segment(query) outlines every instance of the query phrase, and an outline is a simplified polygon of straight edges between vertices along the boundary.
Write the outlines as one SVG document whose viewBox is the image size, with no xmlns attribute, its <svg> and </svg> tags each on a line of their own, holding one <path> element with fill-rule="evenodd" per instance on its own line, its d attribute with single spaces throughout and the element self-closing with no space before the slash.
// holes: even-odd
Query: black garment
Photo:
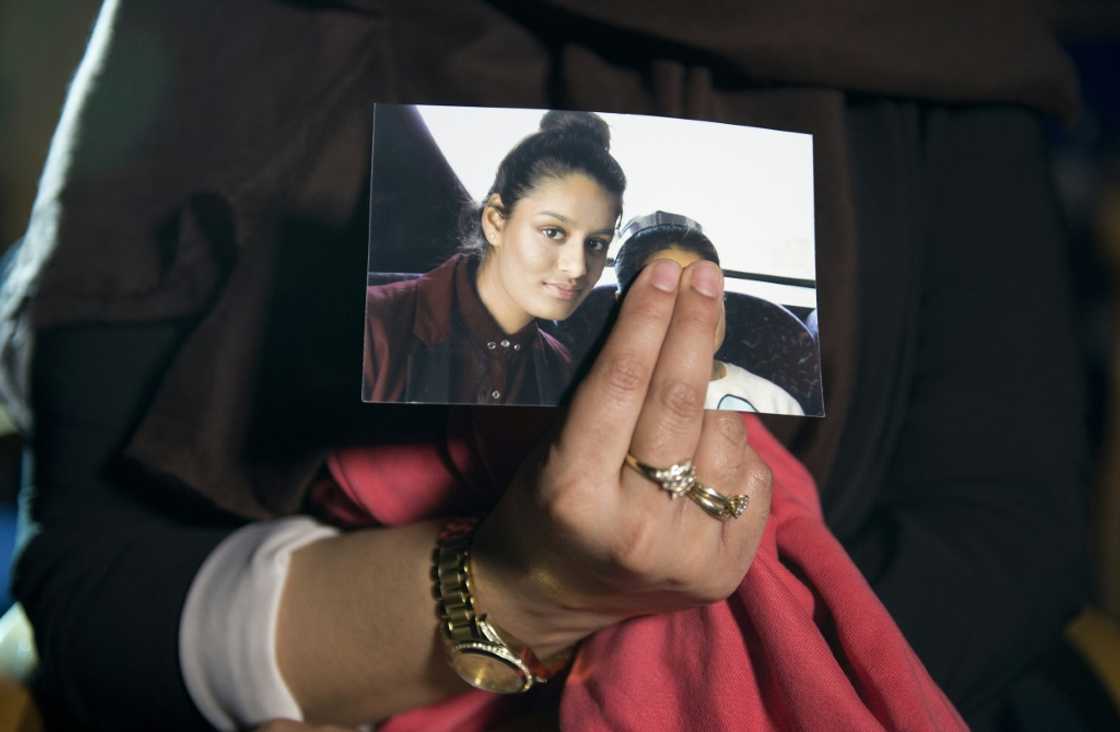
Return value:
<svg viewBox="0 0 1120 732">
<path fill-rule="evenodd" d="M 444 409 L 365 406 L 358 401 L 356 294 L 364 272 L 369 129 L 367 102 L 374 99 L 592 108 L 701 117 L 813 132 L 820 310 L 827 420 L 769 420 L 818 478 L 828 519 L 934 675 L 972 722 L 982 722 L 1085 599 L 1087 583 L 1080 375 L 1074 356 L 1060 236 L 1035 113 L 1019 107 L 966 107 L 846 94 L 836 88 L 1063 109 L 1073 96 L 1051 40 L 1016 9 L 980 2 L 960 20 L 928 11 L 909 22 L 898 11 L 847 17 L 766 3 L 728 18 L 706 3 L 689 5 L 690 23 L 673 23 L 669 7 L 618 18 L 619 3 L 602 3 L 591 23 L 578 12 L 489 4 L 273 3 L 154 6 L 122 0 L 100 81 L 73 115 L 74 163 L 56 152 L 5 307 L 8 354 L 28 355 L 11 336 L 32 333 L 35 477 L 26 505 L 41 530 L 25 544 L 14 586 L 34 622 L 44 665 L 38 690 L 46 706 L 81 724 L 123 729 L 192 729 L 202 725 L 180 681 L 177 617 L 195 571 L 209 550 L 242 521 L 295 511 L 325 448 L 357 441 L 410 439 L 445 425 Z M 139 53 L 159 49 L 167 79 L 140 79 L 163 96 L 121 125 L 120 96 L 135 87 Z M 902 50 L 876 59 L 856 37 Z M 413 179 L 423 182 L 423 150 L 413 150 Z M 978 62 L 967 75 L 949 73 L 960 58 Z M 711 31 L 710 44 L 693 30 L 699 23 Z M 245 32 L 267 21 L 269 33 Z"/>
</svg>

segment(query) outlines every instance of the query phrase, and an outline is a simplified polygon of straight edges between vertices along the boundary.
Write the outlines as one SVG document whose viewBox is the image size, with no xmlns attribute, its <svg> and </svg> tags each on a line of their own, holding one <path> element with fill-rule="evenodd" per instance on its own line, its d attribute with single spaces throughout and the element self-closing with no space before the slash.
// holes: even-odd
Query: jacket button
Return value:
<svg viewBox="0 0 1120 732">
<path fill-rule="evenodd" d="M 497 400 L 501 398 L 501 393 L 499 390 L 495 389 L 496 390 L 491 391 L 490 396 L 492 399 Z"/>
<path fill-rule="evenodd" d="M 495 350 L 497 346 L 497 344 L 493 341 L 491 341 L 487 343 L 487 348 L 490 350 Z"/>
</svg>

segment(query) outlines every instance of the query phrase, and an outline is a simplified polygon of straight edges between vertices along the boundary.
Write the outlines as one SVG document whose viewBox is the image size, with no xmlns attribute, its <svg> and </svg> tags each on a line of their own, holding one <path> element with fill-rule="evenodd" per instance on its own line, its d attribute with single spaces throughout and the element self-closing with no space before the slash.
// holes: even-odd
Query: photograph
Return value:
<svg viewBox="0 0 1120 732">
<path fill-rule="evenodd" d="M 814 248 L 812 136 L 804 133 L 653 116 L 536 109 L 374 104 L 370 218 L 362 397 L 366 402 L 553 406 L 563 402 L 595 355 L 631 282 L 652 261 L 671 258 L 683 268 L 702 259 L 718 264 L 724 277 L 723 309 L 715 334 L 705 409 L 823 417 Z"/>
</svg>

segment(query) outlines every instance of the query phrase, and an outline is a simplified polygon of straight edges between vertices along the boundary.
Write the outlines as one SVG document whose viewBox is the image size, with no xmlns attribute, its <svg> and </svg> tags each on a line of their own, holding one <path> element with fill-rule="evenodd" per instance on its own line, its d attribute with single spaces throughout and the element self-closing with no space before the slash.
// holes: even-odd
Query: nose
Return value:
<svg viewBox="0 0 1120 732">
<path fill-rule="evenodd" d="M 572 237 L 560 248 L 559 255 L 558 268 L 564 275 L 574 280 L 582 278 L 587 273 L 586 256 L 583 237 Z"/>
</svg>

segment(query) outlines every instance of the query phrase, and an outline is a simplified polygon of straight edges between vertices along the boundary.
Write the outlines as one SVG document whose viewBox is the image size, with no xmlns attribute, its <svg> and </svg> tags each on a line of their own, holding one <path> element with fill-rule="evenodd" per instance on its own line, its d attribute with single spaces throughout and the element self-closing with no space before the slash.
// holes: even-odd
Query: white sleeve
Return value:
<svg viewBox="0 0 1120 732">
<path fill-rule="evenodd" d="M 303 516 L 249 525 L 228 536 L 207 558 L 191 585 L 181 619 L 179 640 L 181 669 L 188 692 L 204 717 L 219 731 L 241 729 L 274 718 L 302 719 L 302 712 L 279 672 L 275 642 L 278 611 L 292 553 L 309 543 L 338 534 L 337 530 Z"/>
</svg>

